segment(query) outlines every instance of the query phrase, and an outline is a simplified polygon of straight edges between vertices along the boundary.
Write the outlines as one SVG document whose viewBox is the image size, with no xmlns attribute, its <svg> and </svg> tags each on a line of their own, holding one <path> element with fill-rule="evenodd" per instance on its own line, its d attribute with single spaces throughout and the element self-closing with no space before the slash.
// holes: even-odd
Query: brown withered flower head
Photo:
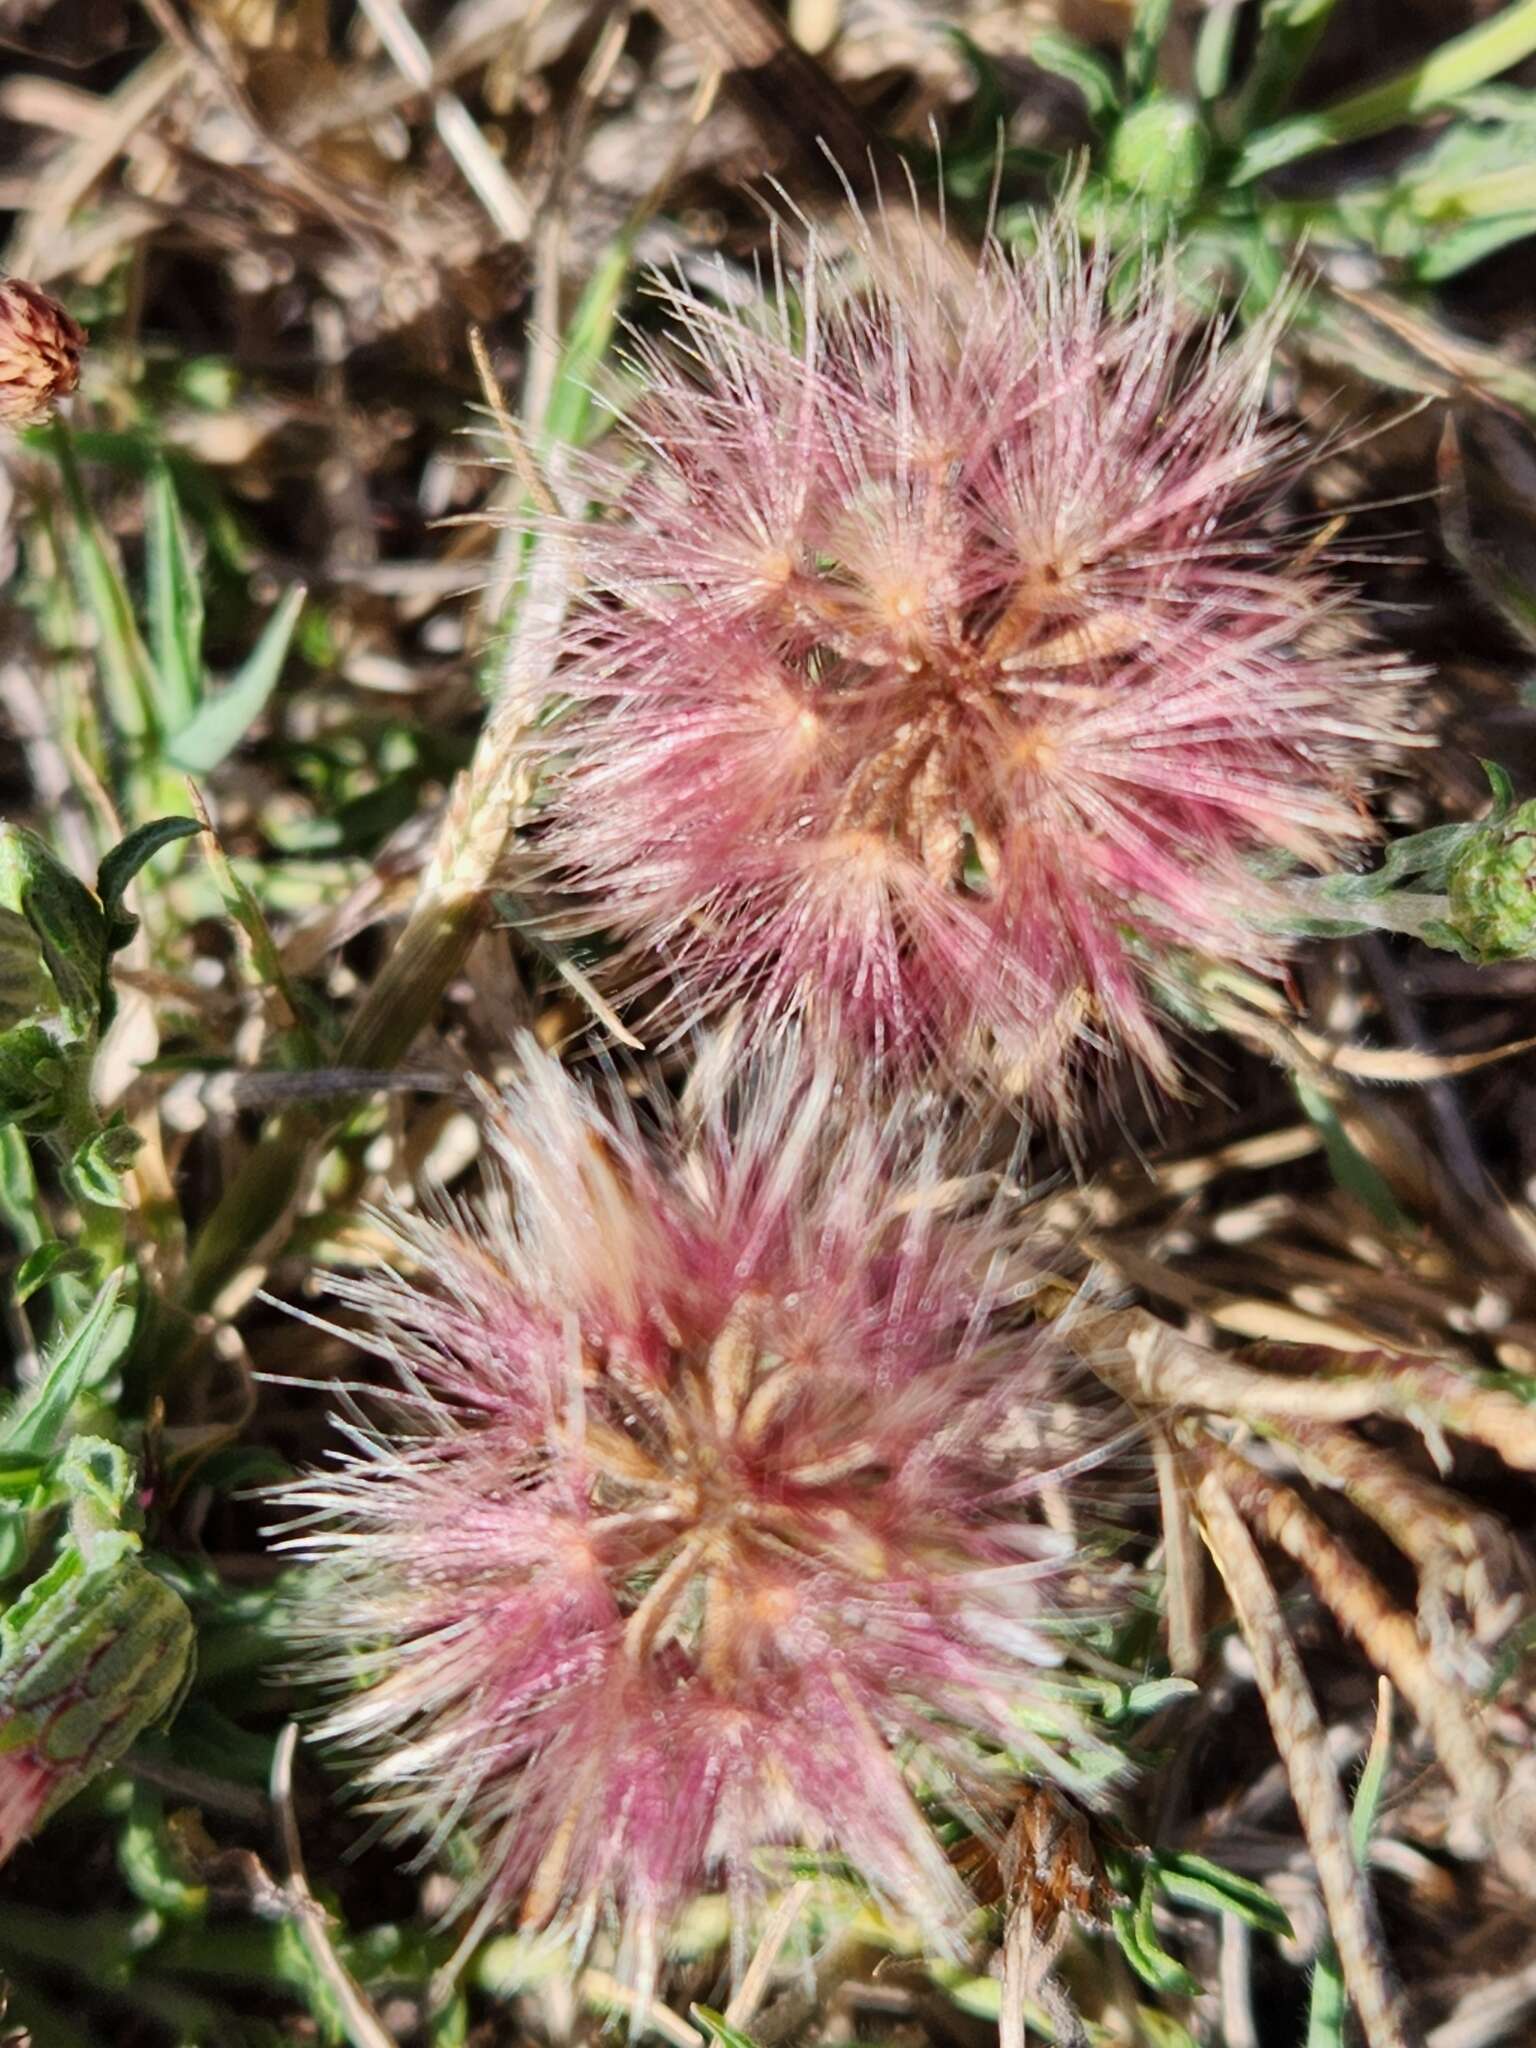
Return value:
<svg viewBox="0 0 1536 2048">
<path fill-rule="evenodd" d="M 58 401 L 70 395 L 78 385 L 81 353 L 87 338 L 85 331 L 57 302 L 32 283 L 16 278 L 0 278 L 0 426 L 18 428 L 46 421 Z"/>
</svg>

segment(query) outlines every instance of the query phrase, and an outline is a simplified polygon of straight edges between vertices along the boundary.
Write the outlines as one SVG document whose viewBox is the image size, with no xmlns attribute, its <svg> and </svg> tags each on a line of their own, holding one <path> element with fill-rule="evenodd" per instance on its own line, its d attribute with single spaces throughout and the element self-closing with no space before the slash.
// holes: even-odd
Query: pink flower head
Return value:
<svg viewBox="0 0 1536 2048">
<path fill-rule="evenodd" d="M 525 1923 L 618 1927 L 621 1969 L 648 1984 L 669 1918 L 684 1900 L 722 1887 L 743 1908 L 763 1882 L 765 1852 L 793 1848 L 847 1858 L 878 1896 L 944 1939 L 971 1907 L 914 1793 L 973 1810 L 1039 1746 L 1019 1710 L 1052 1663 L 1068 1598 L 1067 1540 L 1037 1517 L 1041 1487 L 1103 1446 L 1083 1405 L 1049 1406 L 1062 1390 L 1057 1351 L 1009 1312 L 1022 1284 L 1001 1212 L 939 1215 L 946 1191 L 909 1140 L 847 1112 L 819 1073 L 762 1080 L 733 1140 L 717 1121 L 649 1143 L 622 1105 L 605 1115 L 531 1048 L 525 1076 L 491 1118 L 499 1181 L 487 1204 L 392 1218 L 402 1258 L 425 1278 L 369 1275 L 334 1282 L 405 1389 L 383 1428 L 354 1415 L 335 1466 L 288 1489 L 286 1544 L 310 1561 L 298 1623 L 337 1692 L 321 1734 L 363 1754 L 362 1783 L 399 1828 L 435 1844 L 461 1822 L 477 1841 L 488 1910 L 519 1907 Z"/>
<path fill-rule="evenodd" d="M 747 1046 L 794 1020 L 906 1072 L 931 1062 L 992 1075 L 1060 1114 L 1074 1057 L 1091 1044 L 1130 1052 L 1161 1081 L 1172 1077 L 1155 990 L 1169 963 L 1194 953 L 1272 971 L 1286 948 L 1276 864 L 1327 865 L 1368 830 L 1361 793 L 1393 735 L 1398 696 L 1390 663 L 1357 648 L 1348 605 L 1276 515 L 1297 470 L 1297 449 L 1261 418 L 1274 323 L 1240 338 L 1192 328 L 1169 270 L 1118 278 L 1058 221 L 1025 259 L 989 249 L 965 298 L 886 255 L 875 282 L 854 290 L 816 255 L 774 311 L 731 312 L 671 291 L 685 351 L 639 345 L 649 389 L 620 431 L 633 460 L 587 477 L 604 513 L 563 531 L 583 588 L 559 688 L 565 711 L 530 742 L 545 780 L 547 874 L 575 906 L 567 925 L 622 934 L 621 984 L 646 960 L 684 1026 L 740 1002 Z"/>
</svg>

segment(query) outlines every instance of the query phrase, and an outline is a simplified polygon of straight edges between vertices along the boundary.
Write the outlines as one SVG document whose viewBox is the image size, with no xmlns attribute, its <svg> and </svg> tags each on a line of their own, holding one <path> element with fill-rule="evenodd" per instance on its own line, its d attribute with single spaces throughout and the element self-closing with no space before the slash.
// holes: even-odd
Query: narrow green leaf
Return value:
<svg viewBox="0 0 1536 2048">
<path fill-rule="evenodd" d="M 1364 1865 L 1390 1762 L 1391 1746 L 1391 1689 L 1386 1679 L 1379 1680 L 1378 1709 L 1371 1744 L 1356 1792 L 1351 1814 L 1351 1839 L 1357 1863 Z M 1330 1944 L 1318 1961 L 1313 1978 L 1305 2048 L 1349 2048 L 1349 2002 L 1336 1953 Z"/>
<path fill-rule="evenodd" d="M 1134 102 L 1155 80 L 1158 59 L 1172 10 L 1172 0 L 1138 0 L 1124 59 L 1126 98 Z"/>
<path fill-rule="evenodd" d="M 1337 0 L 1264 0 L 1260 12 L 1258 38 L 1238 102 L 1235 129 L 1238 137 L 1272 122 L 1281 113 L 1334 10 Z"/>
<path fill-rule="evenodd" d="M 1293 1932 L 1288 1916 L 1262 1885 L 1240 1876 L 1195 1853 L 1178 1853 L 1157 1858 L 1158 1884 L 1173 1899 L 1221 1913 L 1232 1913 L 1253 1928 L 1285 1938 Z"/>
<path fill-rule="evenodd" d="M 183 730 L 197 709 L 204 689 L 202 651 L 204 612 L 200 580 L 169 465 L 162 458 L 152 470 L 147 497 L 147 611 L 151 649 L 158 682 L 161 722 L 167 731 Z"/>
<path fill-rule="evenodd" d="M 1244 184 L 1302 156 L 1381 133 L 1448 104 L 1536 52 L 1536 0 L 1517 0 L 1496 16 L 1447 41 L 1422 60 L 1376 86 L 1319 110 L 1306 112 L 1266 128 L 1250 137 L 1240 152 L 1230 178 L 1232 185 Z"/>
<path fill-rule="evenodd" d="M 79 1247 L 54 1239 L 41 1244 L 28 1253 L 18 1266 L 13 1285 L 13 1299 L 19 1305 L 30 1299 L 40 1288 L 65 1275 L 90 1273 L 95 1263 L 90 1253 Z"/>
<path fill-rule="evenodd" d="M 1160 1876 L 1154 1863 L 1148 1862 L 1144 1868 L 1135 1907 L 1114 1906 L 1111 1916 L 1113 1930 L 1129 1965 L 1143 1981 L 1157 1991 L 1181 1996 L 1196 1996 L 1202 1987 L 1186 1968 L 1162 1948 L 1155 1931 L 1153 1909 Z"/>
<path fill-rule="evenodd" d="M 1493 796 L 1493 804 L 1488 823 L 1501 823 L 1515 805 L 1515 791 L 1513 781 L 1508 771 L 1500 763 L 1483 756 L 1481 763 Z"/>
<path fill-rule="evenodd" d="M 53 1450 L 73 1404 L 90 1377 L 98 1377 L 113 1362 L 127 1340 L 130 1318 L 118 1312 L 122 1275 L 114 1274 L 104 1283 L 95 1298 L 46 1363 L 40 1386 L 24 1410 L 0 1425 L 0 1450 L 41 1457 Z"/>
<path fill-rule="evenodd" d="M 1413 1231 L 1412 1220 L 1402 1210 L 1380 1170 L 1355 1146 L 1333 1104 L 1317 1089 L 1299 1076 L 1293 1076 L 1294 1089 L 1301 1107 L 1322 1138 L 1332 1176 L 1339 1187 L 1359 1199 L 1383 1228 L 1396 1236 Z"/>
<path fill-rule="evenodd" d="M 1218 98 L 1226 91 L 1229 82 L 1240 0 L 1210 0 L 1197 35 L 1194 63 L 1194 81 L 1198 97 L 1207 102 Z"/>
<path fill-rule="evenodd" d="M 1121 103 L 1120 87 L 1112 67 L 1087 44 L 1062 30 L 1047 27 L 1030 40 L 1026 53 L 1029 60 L 1040 68 L 1066 80 L 1080 92 L 1087 105 L 1089 115 L 1096 125 L 1105 122 L 1117 112 Z"/>
<path fill-rule="evenodd" d="M 195 818 L 171 816 L 149 821 L 132 831 L 102 859 L 97 876 L 97 891 L 104 918 L 107 951 L 113 953 L 129 943 L 137 929 L 138 919 L 124 908 L 124 894 L 136 875 L 154 855 L 177 840 L 197 834 L 203 828 Z"/>
<path fill-rule="evenodd" d="M 156 735 L 158 722 L 157 679 L 137 626 L 134 608 L 112 546 L 100 524 L 81 475 L 67 426 L 56 418 L 47 430 L 50 446 L 58 462 L 73 521 L 72 558 L 82 602 L 94 620 L 98 636 L 98 664 L 106 706 L 119 733 L 129 741 L 144 741 Z"/>
<path fill-rule="evenodd" d="M 1130 1688 L 1124 1703 L 1124 1713 L 1128 1716 L 1142 1718 L 1159 1711 L 1174 1700 L 1198 1694 L 1199 1687 L 1192 1679 L 1171 1676 L 1159 1679 L 1144 1681 Z"/>
<path fill-rule="evenodd" d="M 690 2009 L 691 2014 L 717 2048 L 757 2048 L 750 2037 L 732 2025 L 717 2010 L 695 2003 Z"/>
<path fill-rule="evenodd" d="M 173 735 L 165 750 L 168 763 L 190 774 L 206 774 L 219 765 L 239 744 L 263 710 L 280 677 L 306 593 L 304 587 L 296 584 L 286 593 L 273 612 L 249 658 L 227 685 L 207 698 L 186 725 Z"/>
</svg>

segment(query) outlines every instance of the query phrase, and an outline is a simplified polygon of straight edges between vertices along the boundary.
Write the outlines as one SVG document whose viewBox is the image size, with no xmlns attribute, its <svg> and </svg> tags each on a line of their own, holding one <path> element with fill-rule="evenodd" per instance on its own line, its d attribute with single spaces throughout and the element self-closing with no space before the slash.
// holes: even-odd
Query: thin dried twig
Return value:
<svg viewBox="0 0 1536 2048">
<path fill-rule="evenodd" d="M 1420 2040 L 1385 1952 L 1368 1878 L 1357 1866 L 1352 1847 L 1349 1814 L 1328 1753 L 1326 1732 L 1258 1549 L 1214 1462 L 1197 1469 L 1194 1496 L 1206 1536 L 1254 1661 L 1259 1688 L 1314 1863 L 1346 1987 L 1360 2021 L 1368 2048 L 1413 2048 Z"/>
<path fill-rule="evenodd" d="M 1164 1603 L 1170 1664 L 1175 1674 L 1190 1675 L 1199 1670 L 1205 1650 L 1202 1605 L 1202 1561 L 1176 1456 L 1165 1426 L 1153 1423 L 1149 1435 L 1158 1488 L 1163 1540 Z"/>
<path fill-rule="evenodd" d="M 1412 1616 L 1392 1605 L 1384 1589 L 1290 1488 L 1264 1474 L 1226 1445 L 1207 1440 L 1191 1448 L 1190 1455 L 1204 1471 L 1213 1471 L 1245 1519 L 1302 1568 L 1333 1615 L 1400 1692 L 1428 1735 L 1454 1787 L 1481 1815 L 1487 1815 L 1503 1789 L 1504 1774 L 1491 1753 L 1479 1723 L 1476 1703 L 1456 1674 L 1434 1666 Z"/>
<path fill-rule="evenodd" d="M 782 1895 L 769 1918 L 749 1965 L 725 2010 L 724 2017 L 729 2025 L 739 2028 L 747 2026 L 758 2008 L 781 1950 L 814 1887 L 809 1880 L 800 1880 Z"/>
<path fill-rule="evenodd" d="M 430 52 L 396 0 L 359 0 L 363 10 L 402 76 L 431 100 L 434 123 L 441 140 L 504 241 L 522 243 L 532 231 L 533 217 L 529 202 L 484 137 L 462 100 L 454 93 L 437 85 Z"/>
<path fill-rule="evenodd" d="M 1141 1309 L 1062 1320 L 1063 1336 L 1095 1371 L 1133 1404 L 1157 1410 L 1185 1407 L 1240 1417 L 1346 1422 L 1374 1415 L 1394 1415 L 1418 1425 L 1447 1430 L 1496 1449 L 1508 1466 L 1536 1471 L 1536 1411 L 1514 1394 L 1482 1386 L 1431 1359 L 1380 1358 L 1375 1372 L 1307 1378 L 1287 1377 L 1249 1367 L 1196 1343 Z"/>
<path fill-rule="evenodd" d="M 396 2048 L 396 2044 L 330 1943 L 325 1911 L 309 1889 L 293 1804 L 292 1771 L 299 1735 L 297 1723 L 288 1722 L 275 1748 L 270 1785 L 270 1799 L 277 1822 L 285 1890 L 303 1946 L 333 1995 L 353 2048 Z"/>
</svg>

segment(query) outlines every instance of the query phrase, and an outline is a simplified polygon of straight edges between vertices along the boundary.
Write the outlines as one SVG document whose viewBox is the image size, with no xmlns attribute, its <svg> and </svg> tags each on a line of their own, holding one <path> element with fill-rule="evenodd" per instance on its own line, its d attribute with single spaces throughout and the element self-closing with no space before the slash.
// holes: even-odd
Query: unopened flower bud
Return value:
<svg viewBox="0 0 1536 2048">
<path fill-rule="evenodd" d="M 1448 881 L 1450 923 L 1463 949 L 1483 962 L 1536 956 L 1536 799 L 1523 804 L 1473 835 L 1453 860 Z"/>
<path fill-rule="evenodd" d="M 1111 144 L 1109 163 L 1111 176 L 1118 185 L 1160 208 L 1178 212 L 1195 202 L 1204 186 L 1210 155 L 1209 134 L 1195 106 L 1177 96 L 1159 92 L 1130 111 L 1121 122 Z"/>
<path fill-rule="evenodd" d="M 18 278 L 0 279 L 0 425 L 16 428 L 46 421 L 57 402 L 73 393 L 79 381 L 80 355 L 87 339 L 85 332 L 58 303 L 34 285 Z"/>
<path fill-rule="evenodd" d="M 0 1860 L 91 1778 L 125 1753 L 145 1728 L 166 1715 L 179 1698 L 193 1645 L 192 1621 L 180 1596 L 131 1554 L 116 1553 L 109 1563 L 88 1566 L 71 1550 L 0 1619 Z"/>
</svg>

